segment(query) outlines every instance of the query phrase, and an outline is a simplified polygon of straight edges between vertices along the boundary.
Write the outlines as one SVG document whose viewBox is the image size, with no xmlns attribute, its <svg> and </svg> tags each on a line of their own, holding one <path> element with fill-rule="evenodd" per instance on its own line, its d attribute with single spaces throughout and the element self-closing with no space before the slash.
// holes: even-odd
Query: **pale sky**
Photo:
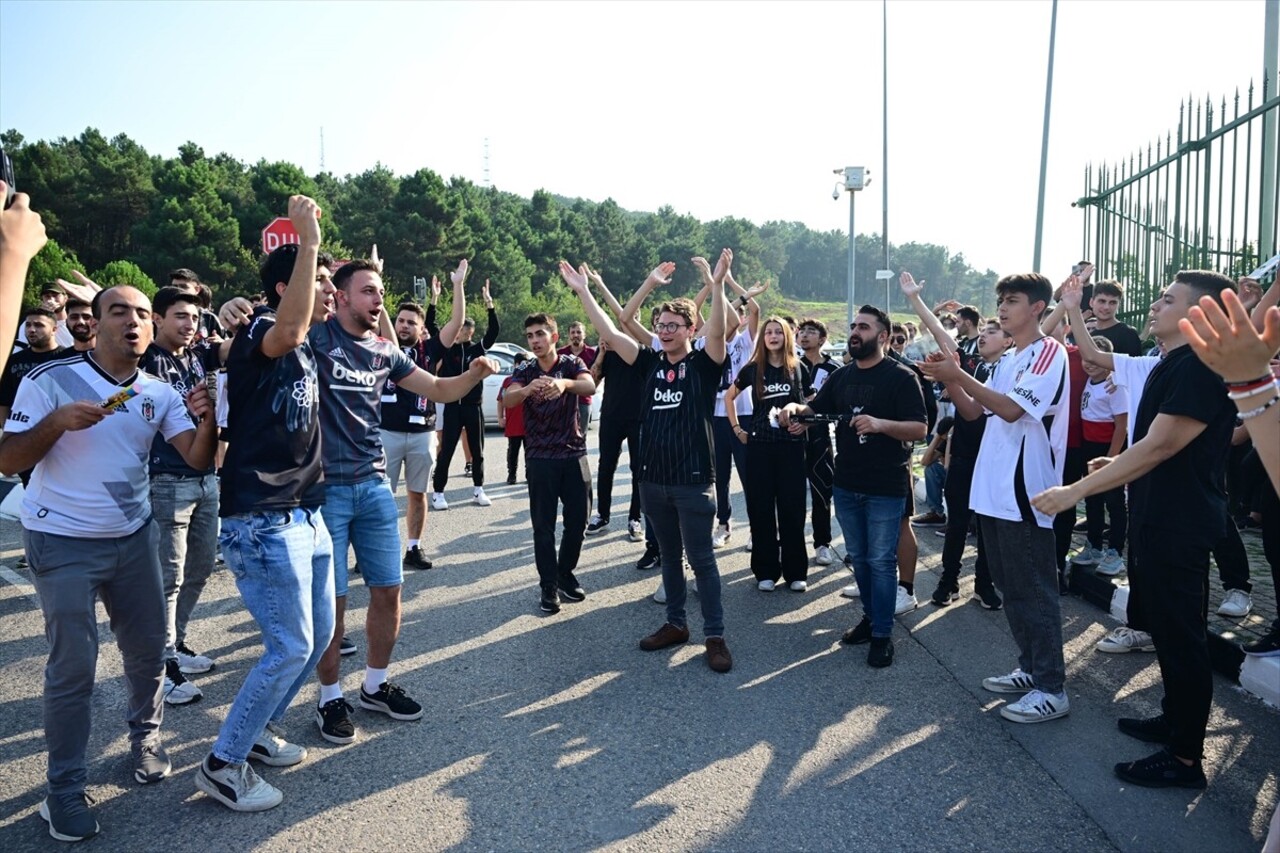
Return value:
<svg viewBox="0 0 1280 853">
<path fill-rule="evenodd" d="M 124 132 L 154 154 L 173 156 L 186 139 L 246 161 L 286 160 L 319 172 L 322 125 L 326 168 L 340 176 L 383 163 L 402 175 L 422 167 L 484 183 L 486 139 L 490 182 L 527 198 L 537 188 L 652 212 L 665 203 L 708 222 L 728 214 L 753 221 L 798 220 L 817 230 L 848 229 L 848 200 L 832 201 L 833 168 L 857 164 L 871 169 L 873 184 L 857 201 L 857 231 L 879 233 L 883 184 L 881 2 L 368 2 L 0 2 L 0 128 L 16 128 L 29 140 L 75 136 L 91 125 L 110 137 Z M 890 0 L 889 5 L 889 235 L 894 242 L 936 242 L 1002 274 L 1031 268 L 1051 7 L 1047 0 Z M 1228 96 L 1262 78 L 1264 0 L 1063 0 L 1059 5 L 1043 271 L 1055 280 L 1079 258 L 1083 222 L 1071 203 L 1082 194 L 1085 163 L 1124 159 L 1175 126 L 1183 97 Z"/>
</svg>

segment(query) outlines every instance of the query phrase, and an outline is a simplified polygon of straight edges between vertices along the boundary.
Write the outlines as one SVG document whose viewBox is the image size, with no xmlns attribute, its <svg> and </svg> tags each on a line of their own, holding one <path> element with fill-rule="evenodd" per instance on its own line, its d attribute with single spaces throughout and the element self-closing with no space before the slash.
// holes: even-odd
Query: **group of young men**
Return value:
<svg viewBox="0 0 1280 853">
<path fill-rule="evenodd" d="M 22 508 L 26 555 L 42 602 L 51 649 L 44 683 L 49 792 L 40 810 L 55 838 L 78 841 L 99 831 L 84 790 L 91 695 L 97 651 L 95 595 L 104 601 L 124 658 L 135 778 L 145 784 L 167 777 L 171 765 L 158 735 L 164 706 L 200 698 L 187 677 L 214 665 L 185 645 L 185 628 L 212 563 L 216 540 L 248 610 L 260 626 L 264 652 L 246 678 L 195 778 L 196 788 L 235 811 L 268 810 L 284 798 L 249 762 L 286 767 L 304 761 L 307 749 L 287 739 L 281 720 L 314 669 L 319 679 L 316 724 L 327 741 L 350 744 L 358 734 L 337 670 L 343 644 L 351 549 L 368 588 L 367 663 L 356 703 L 403 722 L 421 718 L 424 708 L 388 675 L 399 630 L 402 567 L 430 568 L 421 546 L 437 404 L 444 404 L 444 441 L 432 488 L 441 498 L 450 456 L 464 431 L 471 443 L 476 502 L 486 506 L 477 384 L 497 367 L 483 355 L 498 327 L 486 284 L 491 334 L 471 345 L 474 323 L 462 317 L 467 261 L 453 273 L 454 314 L 434 335 L 434 311 L 406 305 L 390 325 L 377 261 L 349 261 L 336 270 L 320 249 L 319 207 L 295 195 L 288 211 L 301 242 L 274 251 L 262 266 L 263 305 L 234 302 L 222 310 L 232 338 L 209 338 L 198 292 L 170 284 L 151 302 L 133 287 L 102 289 L 87 304 L 97 336 L 83 339 L 72 301 L 64 321 L 76 350 L 53 356 L 59 305 L 29 311 L 16 370 L 0 446 L 0 472 L 32 471 Z M 1000 710 L 1011 722 L 1042 722 L 1067 715 L 1055 519 L 1084 497 L 1130 482 L 1132 618 L 1149 625 L 1167 690 L 1164 714 L 1152 720 L 1120 720 L 1121 730 L 1168 748 L 1115 771 L 1135 784 L 1203 786 L 1202 749 L 1211 691 L 1202 613 L 1209 550 L 1222 537 L 1226 510 L 1217 476 L 1234 415 L 1220 382 L 1183 344 L 1177 322 L 1196 298 L 1232 285 L 1215 273 L 1183 272 L 1152 307 L 1153 332 L 1165 351 L 1137 394 L 1130 448 L 1079 481 L 1062 485 L 1073 385 L 1065 344 L 1040 329 L 1054 290 L 1039 274 L 1008 276 L 997 284 L 997 327 L 969 319 L 958 344 L 914 365 L 892 354 L 892 322 L 875 306 L 860 307 L 850 332 L 848 365 L 838 369 L 821 352 L 827 329 L 816 321 L 801 321 L 797 341 L 814 377 L 805 400 L 777 408 L 778 428 L 803 435 L 818 563 L 831 563 L 830 506 L 841 524 L 864 616 L 843 639 L 869 645 L 869 666 L 893 663 L 892 627 L 915 552 L 904 558 L 902 530 L 910 531 L 912 447 L 932 428 L 930 382 L 942 384 L 956 415 L 948 487 L 949 530 L 939 605 L 954 600 L 969 512 L 977 514 L 982 545 L 977 595 L 993 610 L 1003 603 L 1018 650 L 1018 669 L 984 680 L 987 690 L 1020 697 Z M 584 536 L 607 525 L 618 452 L 627 439 L 637 494 L 627 518 L 634 539 L 645 529 L 661 571 L 666 620 L 638 645 L 653 652 L 688 642 L 686 562 L 696 579 L 707 665 L 718 673 L 732 669 L 715 548 L 729 540 L 728 520 L 717 509 L 716 485 L 728 466 L 715 423 L 734 331 L 745 322 L 725 296 L 734 255 L 726 248 L 713 267 L 701 258 L 710 310 L 682 297 L 661 302 L 649 330 L 636 322 L 636 308 L 675 268 L 663 263 L 624 309 L 587 265 L 559 269 L 599 336 L 602 353 L 588 353 L 580 324 L 561 348 L 557 320 L 541 312 L 525 318 L 525 339 L 534 357 L 514 371 L 500 404 L 523 409 L 528 489 L 541 612 L 587 598 L 576 574 Z M 606 376 L 599 510 L 593 518 L 585 436 L 589 398 Z M 217 490 L 214 375 L 226 367 L 227 445 Z M 408 546 L 401 551 L 394 489 L 402 467 L 409 491 Z M 1060 295 L 1071 329 L 1083 329 L 1079 281 L 1071 280 Z M 743 312 L 758 294 L 737 288 Z M 904 277 L 903 290 L 918 303 L 920 289 Z M 594 283 L 611 309 L 611 319 L 591 292 Z M 1085 359 L 1107 362 L 1082 344 Z"/>
</svg>

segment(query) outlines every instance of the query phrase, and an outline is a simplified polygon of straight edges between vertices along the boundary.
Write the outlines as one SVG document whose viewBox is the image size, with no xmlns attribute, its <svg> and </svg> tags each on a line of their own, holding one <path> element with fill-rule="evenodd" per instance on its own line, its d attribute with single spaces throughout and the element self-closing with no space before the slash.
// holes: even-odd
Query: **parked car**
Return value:
<svg viewBox="0 0 1280 853">
<path fill-rule="evenodd" d="M 522 352 L 532 357 L 531 353 L 512 344 L 497 343 L 487 351 L 487 355 L 499 364 L 499 371 L 485 378 L 482 396 L 482 412 L 486 428 L 496 428 L 498 424 L 498 406 L 497 395 L 503 383 L 513 372 L 515 353 L 509 351 L 509 348 Z M 591 411 L 591 418 L 593 422 L 598 419 L 602 397 L 598 394 L 593 396 Z"/>
</svg>

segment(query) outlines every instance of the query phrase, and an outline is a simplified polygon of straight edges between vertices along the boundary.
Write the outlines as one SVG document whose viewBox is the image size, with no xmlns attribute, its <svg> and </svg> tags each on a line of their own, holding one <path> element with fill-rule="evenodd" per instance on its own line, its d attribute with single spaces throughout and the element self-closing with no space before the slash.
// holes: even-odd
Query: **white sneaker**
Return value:
<svg viewBox="0 0 1280 853">
<path fill-rule="evenodd" d="M 721 548 L 726 546 L 731 537 L 731 532 L 728 525 L 719 525 L 713 535 L 712 542 L 713 548 Z"/>
<path fill-rule="evenodd" d="M 485 493 L 482 487 L 475 487 L 473 494 L 473 503 L 482 507 L 487 507 L 491 506 L 491 501 Z"/>
<path fill-rule="evenodd" d="M 746 552 L 751 552 L 753 545 L 753 540 L 749 535 L 745 548 Z"/>
<path fill-rule="evenodd" d="M 433 492 L 431 500 L 431 506 L 433 510 L 447 510 L 449 505 L 443 494 L 439 492 Z"/>
<path fill-rule="evenodd" d="M 285 730 L 276 723 L 268 722 L 267 726 L 255 741 L 248 755 L 249 759 L 273 766 L 291 766 L 302 762 L 307 757 L 307 750 L 302 746 L 288 742 L 284 736 Z"/>
<path fill-rule="evenodd" d="M 239 765 L 229 764 L 219 770 L 211 770 L 206 756 L 194 779 L 196 788 L 234 811 L 250 812 L 267 810 L 280 804 L 284 798 L 282 792 L 259 777 L 247 761 Z"/>
<path fill-rule="evenodd" d="M 1055 695 L 1046 693 L 1037 689 L 1029 692 L 1020 699 L 1001 708 L 1000 712 L 1002 717 L 1013 722 L 1024 723 L 1036 723 L 1050 720 L 1065 716 L 1069 713 L 1069 701 L 1065 693 Z"/>
<path fill-rule="evenodd" d="M 833 552 L 829 546 L 823 545 L 816 548 L 815 564 L 823 566 L 831 565 L 833 562 Z"/>
<path fill-rule="evenodd" d="M 918 601 L 913 593 L 908 593 L 904 587 L 898 584 L 895 605 L 895 615 L 901 615 L 911 611 L 918 607 Z"/>
<path fill-rule="evenodd" d="M 790 585 L 790 589 L 795 592 L 803 592 L 807 590 L 807 582 L 803 580 L 792 581 Z"/>
<path fill-rule="evenodd" d="M 841 590 L 840 595 L 847 598 L 860 598 L 860 591 L 858 586 L 856 583 L 843 587 Z"/>
<path fill-rule="evenodd" d="M 212 659 L 204 655 L 194 652 L 183 643 L 178 643 L 176 647 L 177 657 L 180 671 L 184 674 L 201 674 L 211 671 L 215 665 Z"/>
<path fill-rule="evenodd" d="M 163 681 L 163 697 L 166 704 L 173 705 L 184 705 L 197 701 L 202 698 L 202 692 L 195 684 L 184 677 L 179 668 L 178 661 L 170 660 L 165 663 L 166 674 Z"/>
<path fill-rule="evenodd" d="M 1019 668 L 1006 675 L 985 678 L 982 683 L 983 688 L 993 693 L 1026 693 L 1035 689 L 1034 681 L 1031 676 L 1025 673 Z"/>
<path fill-rule="evenodd" d="M 1070 557 L 1068 561 L 1080 565 L 1096 565 L 1102 558 L 1103 552 L 1090 546 L 1086 546 Z"/>
<path fill-rule="evenodd" d="M 1112 631 L 1107 637 L 1097 643 L 1095 647 L 1098 651 L 1109 653 L 1126 653 L 1135 651 L 1154 652 L 1155 648 L 1151 635 L 1147 632 L 1134 630 L 1126 626 L 1120 626 Z"/>
<path fill-rule="evenodd" d="M 1125 570 L 1125 564 L 1122 558 L 1116 549 L 1108 548 L 1103 551 L 1100 559 L 1095 568 L 1095 573 L 1100 576 L 1113 577 Z"/>
<path fill-rule="evenodd" d="M 656 603 L 665 604 L 667 600 L 664 583 L 661 580 L 656 591 L 653 593 L 652 598 Z"/>
<path fill-rule="evenodd" d="M 632 520 L 628 522 L 628 534 L 631 541 L 636 542 L 642 541 L 643 537 L 643 524 L 638 520 Z"/>
<path fill-rule="evenodd" d="M 763 579 L 758 582 L 757 587 L 760 591 L 770 592 L 775 589 L 775 582 L 768 579 Z"/>
<path fill-rule="evenodd" d="M 1227 591 L 1225 598 L 1216 613 L 1227 617 L 1238 618 L 1244 617 L 1250 613 L 1252 606 L 1251 594 L 1242 590 L 1234 589 Z"/>
</svg>

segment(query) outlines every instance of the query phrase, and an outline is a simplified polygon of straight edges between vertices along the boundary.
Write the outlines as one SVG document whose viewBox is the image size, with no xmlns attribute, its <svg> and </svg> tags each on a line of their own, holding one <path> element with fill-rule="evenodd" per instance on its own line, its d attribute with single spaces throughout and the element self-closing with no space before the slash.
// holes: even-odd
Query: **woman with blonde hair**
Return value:
<svg viewBox="0 0 1280 853">
<path fill-rule="evenodd" d="M 804 538 L 806 474 L 804 429 L 798 425 L 791 430 L 779 427 L 775 411 L 791 403 L 803 404 L 809 382 L 807 365 L 796 354 L 792 327 L 779 316 L 771 316 L 763 323 L 751 360 L 743 366 L 725 396 L 726 410 L 734 435 L 747 446 L 746 500 L 753 541 L 751 566 L 761 591 L 772 591 L 781 578 L 795 592 L 807 590 L 808 553 Z M 737 411 L 733 404 L 738 394 L 750 387 L 754 407 L 746 426 L 740 423 Z"/>
</svg>

